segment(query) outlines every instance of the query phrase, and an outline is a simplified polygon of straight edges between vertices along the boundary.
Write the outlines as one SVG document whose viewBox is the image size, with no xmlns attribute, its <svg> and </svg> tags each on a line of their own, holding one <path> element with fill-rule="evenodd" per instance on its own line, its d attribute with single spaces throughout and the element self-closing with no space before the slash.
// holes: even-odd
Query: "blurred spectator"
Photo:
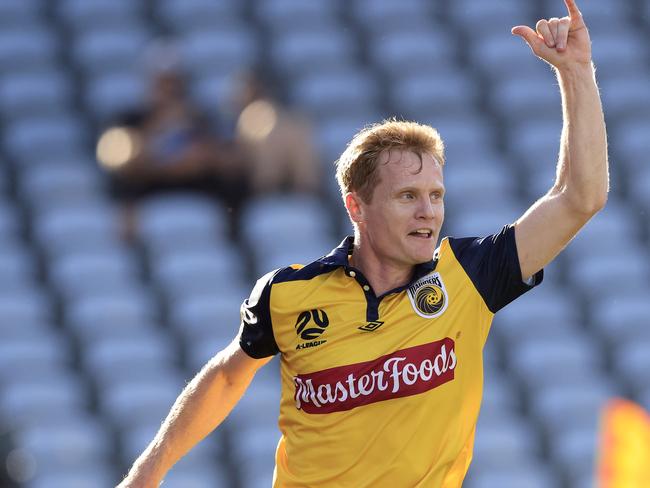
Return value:
<svg viewBox="0 0 650 488">
<path fill-rule="evenodd" d="M 252 71 L 242 75 L 234 101 L 238 113 L 236 129 L 236 139 L 247 148 L 252 168 L 250 176 L 250 182 L 253 192 L 260 194 L 282 191 L 314 193 L 319 191 L 320 167 L 314 144 L 314 137 L 309 120 L 301 113 L 281 104 L 271 93 L 269 85 L 258 72 Z"/>
<path fill-rule="evenodd" d="M 142 198 L 165 191 L 197 191 L 218 198 L 235 212 L 248 194 L 246 158 L 236 144 L 220 134 L 194 106 L 187 93 L 185 76 L 171 53 L 164 63 L 156 64 L 151 71 L 151 91 L 147 106 L 122 115 L 111 128 L 104 132 L 98 144 L 98 159 L 110 169 L 115 193 L 127 206 L 129 216 L 127 225 L 129 234 L 132 226 L 130 215 L 134 205 Z"/>
</svg>

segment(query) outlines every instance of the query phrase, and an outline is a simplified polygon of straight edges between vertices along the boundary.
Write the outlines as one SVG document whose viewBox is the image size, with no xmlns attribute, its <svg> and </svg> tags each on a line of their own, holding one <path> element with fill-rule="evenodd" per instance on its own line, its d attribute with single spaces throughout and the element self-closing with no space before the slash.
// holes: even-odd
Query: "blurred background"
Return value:
<svg viewBox="0 0 650 488">
<path fill-rule="evenodd" d="M 553 184 L 561 124 L 560 98 L 554 75 L 509 28 L 566 13 L 562 0 L 476 0 L 0 0 L 0 487 L 99 488 L 114 486 L 154 434 L 185 382 L 238 332 L 240 305 L 257 277 L 278 266 L 310 261 L 330 251 L 350 230 L 335 183 L 333 163 L 356 131 L 390 115 L 428 123 L 438 128 L 447 145 L 447 221 L 442 235 L 468 236 L 492 233 L 515 219 Z M 486 384 L 473 461 L 465 486 L 472 488 L 591 487 L 593 479 L 599 412 L 606 399 L 619 395 L 650 407 L 650 0 L 583 0 L 580 4 L 590 30 L 609 131 L 612 190 L 608 205 L 547 270 L 545 284 L 499 313 L 485 351 Z M 170 472 L 165 487 L 270 487 L 276 442 L 279 387 L 276 359 L 258 377 L 228 420 Z"/>
</svg>

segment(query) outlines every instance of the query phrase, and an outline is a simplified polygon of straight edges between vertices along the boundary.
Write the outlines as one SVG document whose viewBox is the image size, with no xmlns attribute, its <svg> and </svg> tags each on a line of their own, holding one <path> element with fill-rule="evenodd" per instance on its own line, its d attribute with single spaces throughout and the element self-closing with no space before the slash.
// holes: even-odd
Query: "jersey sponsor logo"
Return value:
<svg viewBox="0 0 650 488">
<path fill-rule="evenodd" d="M 326 342 L 326 340 L 317 340 L 320 336 L 325 331 L 329 324 L 329 319 L 325 311 L 320 309 L 313 309 L 308 311 L 303 311 L 298 317 L 295 324 L 296 334 L 302 339 L 310 342 L 301 343 L 296 346 L 296 350 L 304 349 L 318 346 Z"/>
<path fill-rule="evenodd" d="M 423 277 L 411 285 L 407 290 L 408 296 L 414 310 L 417 314 L 425 318 L 434 318 L 439 316 L 446 310 L 448 302 L 448 296 L 440 274 L 436 273 Z"/>
<path fill-rule="evenodd" d="M 372 332 L 376 330 L 384 324 L 384 322 L 382 321 L 373 321 L 357 328 L 360 330 L 366 332 Z"/>
<path fill-rule="evenodd" d="M 392 399 L 420 394 L 435 388 L 454 379 L 454 371 L 457 364 L 454 342 L 450 337 L 434 342 L 408 348 L 368 361 L 306 374 L 300 374 L 294 377 L 296 408 L 310 414 L 323 414 L 350 410 L 361 406 Z"/>
</svg>

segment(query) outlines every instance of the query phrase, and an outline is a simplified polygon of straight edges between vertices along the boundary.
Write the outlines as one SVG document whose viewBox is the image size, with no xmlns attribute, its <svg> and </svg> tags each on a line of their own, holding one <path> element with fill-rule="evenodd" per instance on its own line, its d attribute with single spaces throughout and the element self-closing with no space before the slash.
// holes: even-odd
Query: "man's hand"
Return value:
<svg viewBox="0 0 650 488">
<path fill-rule="evenodd" d="M 517 26 L 512 28 L 511 32 L 523 38 L 536 55 L 559 70 L 578 64 L 589 65 L 591 61 L 591 43 L 588 31 L 581 14 L 574 0 L 564 0 L 568 11 L 568 16 L 559 19 L 555 18 L 539 20 L 536 25 L 536 31 L 527 26 Z"/>
</svg>

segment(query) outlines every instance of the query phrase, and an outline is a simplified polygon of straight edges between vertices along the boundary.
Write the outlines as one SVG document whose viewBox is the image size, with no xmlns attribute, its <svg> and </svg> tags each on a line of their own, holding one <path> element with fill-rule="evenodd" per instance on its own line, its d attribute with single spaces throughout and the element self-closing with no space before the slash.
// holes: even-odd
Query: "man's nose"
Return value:
<svg viewBox="0 0 650 488">
<path fill-rule="evenodd" d="M 420 203 L 418 207 L 418 211 L 417 218 L 431 220 L 435 217 L 435 213 L 434 204 L 427 198 L 423 198 Z"/>
</svg>

